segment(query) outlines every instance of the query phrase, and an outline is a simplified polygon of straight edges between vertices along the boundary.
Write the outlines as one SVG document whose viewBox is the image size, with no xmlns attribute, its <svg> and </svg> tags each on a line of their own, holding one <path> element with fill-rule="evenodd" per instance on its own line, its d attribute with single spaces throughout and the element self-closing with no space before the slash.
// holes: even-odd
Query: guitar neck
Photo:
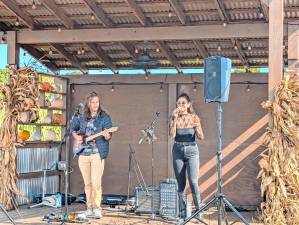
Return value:
<svg viewBox="0 0 299 225">
<path fill-rule="evenodd" d="M 89 141 L 91 141 L 96 138 L 102 136 L 103 132 L 100 132 L 98 133 L 87 137 L 86 139 L 87 143 Z"/>
</svg>

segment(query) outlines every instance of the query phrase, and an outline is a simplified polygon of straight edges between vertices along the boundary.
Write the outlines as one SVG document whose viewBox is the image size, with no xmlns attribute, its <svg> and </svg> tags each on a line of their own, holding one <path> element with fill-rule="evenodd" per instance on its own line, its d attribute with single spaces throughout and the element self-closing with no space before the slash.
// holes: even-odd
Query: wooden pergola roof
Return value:
<svg viewBox="0 0 299 225">
<path fill-rule="evenodd" d="M 174 67 L 178 69 L 203 66 L 203 58 L 213 55 L 221 55 L 231 58 L 234 66 L 257 67 L 268 65 L 268 8 L 264 0 L 0 0 L 0 27 L 2 31 L 18 30 L 18 43 L 36 58 L 44 57 L 48 61 L 47 65 L 51 70 L 68 69 L 100 69 L 109 68 L 114 71 L 126 68 L 132 68 L 131 61 L 143 47 L 146 41 L 151 57 L 160 61 L 162 68 Z M 287 22 L 297 21 L 299 16 L 299 0 L 285 0 L 285 18 Z M 285 63 L 287 63 L 287 38 L 285 44 Z"/>
</svg>

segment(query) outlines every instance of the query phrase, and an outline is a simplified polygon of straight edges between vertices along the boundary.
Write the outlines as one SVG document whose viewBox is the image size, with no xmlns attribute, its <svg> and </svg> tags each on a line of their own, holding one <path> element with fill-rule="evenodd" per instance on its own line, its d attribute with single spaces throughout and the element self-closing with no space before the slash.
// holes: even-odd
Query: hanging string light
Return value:
<svg viewBox="0 0 299 225">
<path fill-rule="evenodd" d="M 35 1 L 33 0 L 32 5 L 32 9 L 35 10 L 37 8 L 36 5 Z"/>
<path fill-rule="evenodd" d="M 19 19 L 17 17 L 15 24 L 15 26 L 19 26 L 20 24 Z"/>
<path fill-rule="evenodd" d="M 193 90 L 195 92 L 197 92 L 197 85 L 198 84 L 194 83 Z"/>
<path fill-rule="evenodd" d="M 246 91 L 249 92 L 251 91 L 251 88 L 249 82 L 246 88 Z"/>
<path fill-rule="evenodd" d="M 91 14 L 91 20 L 95 20 L 95 18 L 94 14 Z"/>
<path fill-rule="evenodd" d="M 62 30 L 59 26 L 58 31 L 59 32 L 63 31 Z"/>
<path fill-rule="evenodd" d="M 52 49 L 50 47 L 49 51 L 49 55 L 52 55 L 53 53 Z"/>
<path fill-rule="evenodd" d="M 159 90 L 161 94 L 164 90 L 163 89 L 163 83 L 161 81 L 160 85 L 160 89 Z"/>
<path fill-rule="evenodd" d="M 111 92 L 114 92 L 115 90 L 114 84 L 112 84 L 111 88 Z"/>
<path fill-rule="evenodd" d="M 223 27 L 226 27 L 227 25 L 227 23 L 225 21 L 223 24 Z"/>
<path fill-rule="evenodd" d="M 221 51 L 221 46 L 222 45 L 218 44 L 217 49 L 219 51 Z"/>
</svg>

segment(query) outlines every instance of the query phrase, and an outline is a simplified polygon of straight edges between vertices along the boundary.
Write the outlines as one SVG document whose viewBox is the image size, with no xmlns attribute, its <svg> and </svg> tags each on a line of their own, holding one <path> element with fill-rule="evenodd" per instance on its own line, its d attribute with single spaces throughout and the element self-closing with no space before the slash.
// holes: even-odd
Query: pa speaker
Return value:
<svg viewBox="0 0 299 225">
<path fill-rule="evenodd" d="M 205 102 L 226 102 L 228 101 L 230 85 L 231 69 L 231 60 L 227 58 L 218 56 L 212 56 L 214 57 L 209 57 L 204 60 L 204 96 Z"/>
</svg>

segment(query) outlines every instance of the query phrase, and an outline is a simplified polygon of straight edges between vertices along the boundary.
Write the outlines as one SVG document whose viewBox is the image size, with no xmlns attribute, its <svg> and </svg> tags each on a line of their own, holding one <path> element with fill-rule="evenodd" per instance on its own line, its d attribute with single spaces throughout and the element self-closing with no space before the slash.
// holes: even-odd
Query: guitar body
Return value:
<svg viewBox="0 0 299 225">
<path fill-rule="evenodd" d="M 73 148 L 73 151 L 74 157 L 81 154 L 85 149 L 90 148 L 91 148 L 90 142 L 94 140 L 94 139 L 98 137 L 103 136 L 104 131 L 101 131 L 101 132 L 94 134 L 90 136 L 88 136 L 84 134 L 77 134 L 83 137 L 83 142 L 80 146 L 79 148 Z M 104 130 L 110 133 L 112 133 L 118 130 L 118 127 L 114 127 Z"/>
</svg>

